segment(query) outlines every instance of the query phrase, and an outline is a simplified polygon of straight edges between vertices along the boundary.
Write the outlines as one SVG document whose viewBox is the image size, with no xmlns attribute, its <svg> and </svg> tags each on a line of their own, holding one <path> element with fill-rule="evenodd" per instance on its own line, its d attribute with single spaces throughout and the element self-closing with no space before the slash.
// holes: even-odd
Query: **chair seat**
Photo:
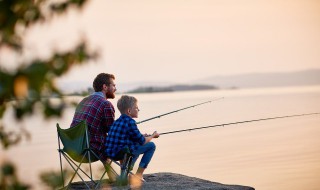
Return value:
<svg viewBox="0 0 320 190">
<path fill-rule="evenodd" d="M 130 156 L 132 156 L 132 154 L 129 148 L 127 146 L 123 148 L 114 156 L 116 157 L 109 157 L 112 159 L 116 161 L 119 161 L 124 159 L 125 155 Z"/>
</svg>

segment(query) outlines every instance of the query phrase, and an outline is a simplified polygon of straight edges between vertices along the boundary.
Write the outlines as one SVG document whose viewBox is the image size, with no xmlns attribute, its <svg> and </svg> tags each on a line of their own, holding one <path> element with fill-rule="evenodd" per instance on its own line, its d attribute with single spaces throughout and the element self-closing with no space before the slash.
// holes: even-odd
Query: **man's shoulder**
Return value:
<svg viewBox="0 0 320 190">
<path fill-rule="evenodd" d="M 108 100 L 101 96 L 92 94 L 93 95 L 90 95 L 83 99 L 86 99 L 86 101 L 96 102 L 102 104 L 108 105 L 112 105 L 112 103 Z"/>
</svg>

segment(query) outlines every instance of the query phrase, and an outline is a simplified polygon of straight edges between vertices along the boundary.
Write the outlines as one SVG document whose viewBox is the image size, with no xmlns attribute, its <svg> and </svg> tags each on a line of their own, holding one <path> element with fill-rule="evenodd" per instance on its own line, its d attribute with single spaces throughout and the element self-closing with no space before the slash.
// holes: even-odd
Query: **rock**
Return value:
<svg viewBox="0 0 320 190">
<path fill-rule="evenodd" d="M 153 190 L 164 190 L 162 189 L 169 190 L 254 190 L 253 187 L 238 185 L 228 185 L 210 181 L 201 179 L 199 178 L 191 177 L 179 174 L 171 173 L 157 173 L 153 174 L 145 174 L 144 177 L 145 181 L 140 188 L 136 188 L 128 186 L 120 186 L 122 187 L 117 186 L 113 183 L 110 183 L 106 180 L 103 181 L 103 189 L 121 190 L 130 189 Z M 69 189 L 76 189 L 74 190 L 83 189 L 87 189 L 84 183 L 80 182 L 76 182 L 71 185 Z"/>
</svg>

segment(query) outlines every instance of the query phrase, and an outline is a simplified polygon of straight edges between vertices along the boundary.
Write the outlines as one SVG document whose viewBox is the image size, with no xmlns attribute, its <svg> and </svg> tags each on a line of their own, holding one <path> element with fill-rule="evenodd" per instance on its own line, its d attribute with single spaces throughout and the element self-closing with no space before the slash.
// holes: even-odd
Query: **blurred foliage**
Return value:
<svg viewBox="0 0 320 190">
<path fill-rule="evenodd" d="M 71 52 L 53 55 L 50 59 L 45 61 L 39 60 L 35 60 L 26 66 L 22 66 L 14 73 L 10 73 L 5 71 L 0 68 L 0 100 L 1 108 L 0 117 L 3 117 L 3 115 L 6 110 L 7 104 L 6 103 L 11 100 L 15 100 L 12 104 L 15 111 L 15 117 L 20 120 L 27 114 L 33 113 L 34 106 L 38 101 L 44 108 L 43 113 L 45 117 L 60 116 L 61 113 L 64 107 L 65 102 L 62 101 L 57 105 L 52 104 L 49 99 L 45 99 L 42 97 L 62 97 L 61 91 L 55 87 L 54 79 L 61 76 L 67 72 L 73 65 L 82 63 L 94 57 L 87 53 L 85 43 L 82 43 Z"/>
<path fill-rule="evenodd" d="M 4 125 L 3 127 L 0 123 L 0 137 L 1 143 L 5 149 L 12 145 L 19 143 L 22 138 L 22 137 L 26 137 L 26 139 L 30 139 L 31 137 L 28 131 L 27 131 L 22 128 L 21 128 L 19 133 L 16 133 L 12 131 L 9 131 L 9 132 L 5 130 Z"/>
<path fill-rule="evenodd" d="M 0 46 L 8 46 L 15 49 L 22 49 L 22 39 L 23 35 L 17 31 L 17 28 L 24 29 L 35 23 L 39 22 L 43 22 L 51 18 L 55 14 L 61 14 L 65 12 L 68 8 L 72 7 L 82 8 L 87 0 L 67 0 L 63 1 L 41 0 L 1 0 L 0 3 Z M 48 15 L 43 14 L 47 11 Z M 44 9 L 48 7 L 48 10 L 44 10 Z"/>
<path fill-rule="evenodd" d="M 53 189 L 57 189 L 63 186 L 63 182 L 61 176 L 61 172 L 59 171 L 47 171 L 49 172 L 45 172 L 41 173 L 40 178 L 42 182 L 50 188 Z M 65 179 L 69 178 L 71 175 L 71 170 L 63 170 L 63 175 Z"/>
<path fill-rule="evenodd" d="M 0 166 L 1 171 L 0 172 L 0 189 L 3 190 L 26 190 L 30 188 L 30 186 L 26 184 L 20 183 L 17 177 L 16 170 L 13 164 L 9 163 L 5 163 Z"/>
<path fill-rule="evenodd" d="M 51 56 L 45 60 L 34 58 L 33 60 L 23 61 L 16 64 L 20 66 L 14 71 L 9 71 L 1 67 L 2 63 L 0 62 L 0 118 L 2 118 L 10 105 L 14 110 L 15 118 L 19 120 L 30 114 L 33 114 L 36 105 L 40 105 L 44 117 L 47 118 L 54 116 L 60 116 L 66 105 L 61 92 L 56 86 L 54 82 L 56 78 L 60 77 L 70 70 L 74 65 L 84 63 L 97 57 L 97 52 L 89 52 L 85 41 L 82 41 L 71 50 L 61 53 L 53 52 Z M 82 8 L 87 0 L 72 0 L 60 1 L 38 0 L 0 0 L 0 54 L 3 50 L 14 52 L 18 55 L 22 55 L 24 31 L 36 23 L 48 21 L 55 15 L 60 15 L 65 12 L 71 7 Z M 0 131 L 0 136 L 3 147 L 8 148 L 11 142 L 2 128 Z M 60 102 L 55 104 L 50 101 L 50 97 L 57 97 L 62 98 Z"/>
<path fill-rule="evenodd" d="M 6 149 L 20 141 L 22 136 L 29 136 L 25 133 L 21 130 L 16 132 L 5 130 L 9 128 L 3 125 L 3 117 L 10 107 L 14 110 L 15 118 L 20 121 L 29 115 L 34 114 L 36 108 L 42 108 L 42 115 L 46 118 L 61 116 L 63 110 L 68 103 L 64 100 L 60 89 L 56 87 L 55 80 L 65 74 L 75 65 L 82 64 L 98 56 L 97 52 L 89 52 L 85 40 L 82 41 L 75 45 L 73 49 L 63 52 L 52 52 L 52 55 L 45 59 L 35 58 L 31 59 L 19 59 L 18 66 L 13 72 L 6 69 L 2 66 L 9 63 L 3 63 L 3 59 L 0 60 L 0 141 L 2 146 Z M 71 8 L 78 9 L 82 9 L 88 0 L 0 0 L 0 55 L 5 55 L 9 52 L 22 58 L 23 53 L 25 49 L 23 41 L 24 35 L 33 25 L 48 22 L 56 15 L 61 16 Z M 9 190 L 19 190 L 28 189 L 30 186 L 20 183 L 17 179 L 14 166 L 10 163 L 5 163 L 0 166 L 1 170 L 0 177 L 0 189 Z M 54 188 L 61 185 L 61 179 L 59 183 L 60 174 L 49 172 L 41 175 L 41 179 L 48 185 Z M 50 100 L 53 97 L 62 99 L 57 103 Z"/>
</svg>

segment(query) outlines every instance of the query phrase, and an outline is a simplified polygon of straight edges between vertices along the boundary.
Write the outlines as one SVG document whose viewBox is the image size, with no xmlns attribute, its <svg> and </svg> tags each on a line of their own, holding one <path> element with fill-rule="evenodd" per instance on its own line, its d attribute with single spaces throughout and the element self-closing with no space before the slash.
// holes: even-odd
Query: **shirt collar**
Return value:
<svg viewBox="0 0 320 190">
<path fill-rule="evenodd" d="M 129 117 L 127 114 L 121 114 L 121 117 Z M 132 117 L 130 117 L 130 118 L 131 118 Z"/>
<path fill-rule="evenodd" d="M 91 95 L 96 95 L 100 96 L 104 98 L 106 98 L 105 94 L 102 92 L 95 92 Z"/>
<path fill-rule="evenodd" d="M 124 118 L 122 117 L 127 118 L 131 118 L 129 119 L 136 121 L 134 119 L 126 114 L 120 114 L 122 115 L 120 117 Z"/>
</svg>

